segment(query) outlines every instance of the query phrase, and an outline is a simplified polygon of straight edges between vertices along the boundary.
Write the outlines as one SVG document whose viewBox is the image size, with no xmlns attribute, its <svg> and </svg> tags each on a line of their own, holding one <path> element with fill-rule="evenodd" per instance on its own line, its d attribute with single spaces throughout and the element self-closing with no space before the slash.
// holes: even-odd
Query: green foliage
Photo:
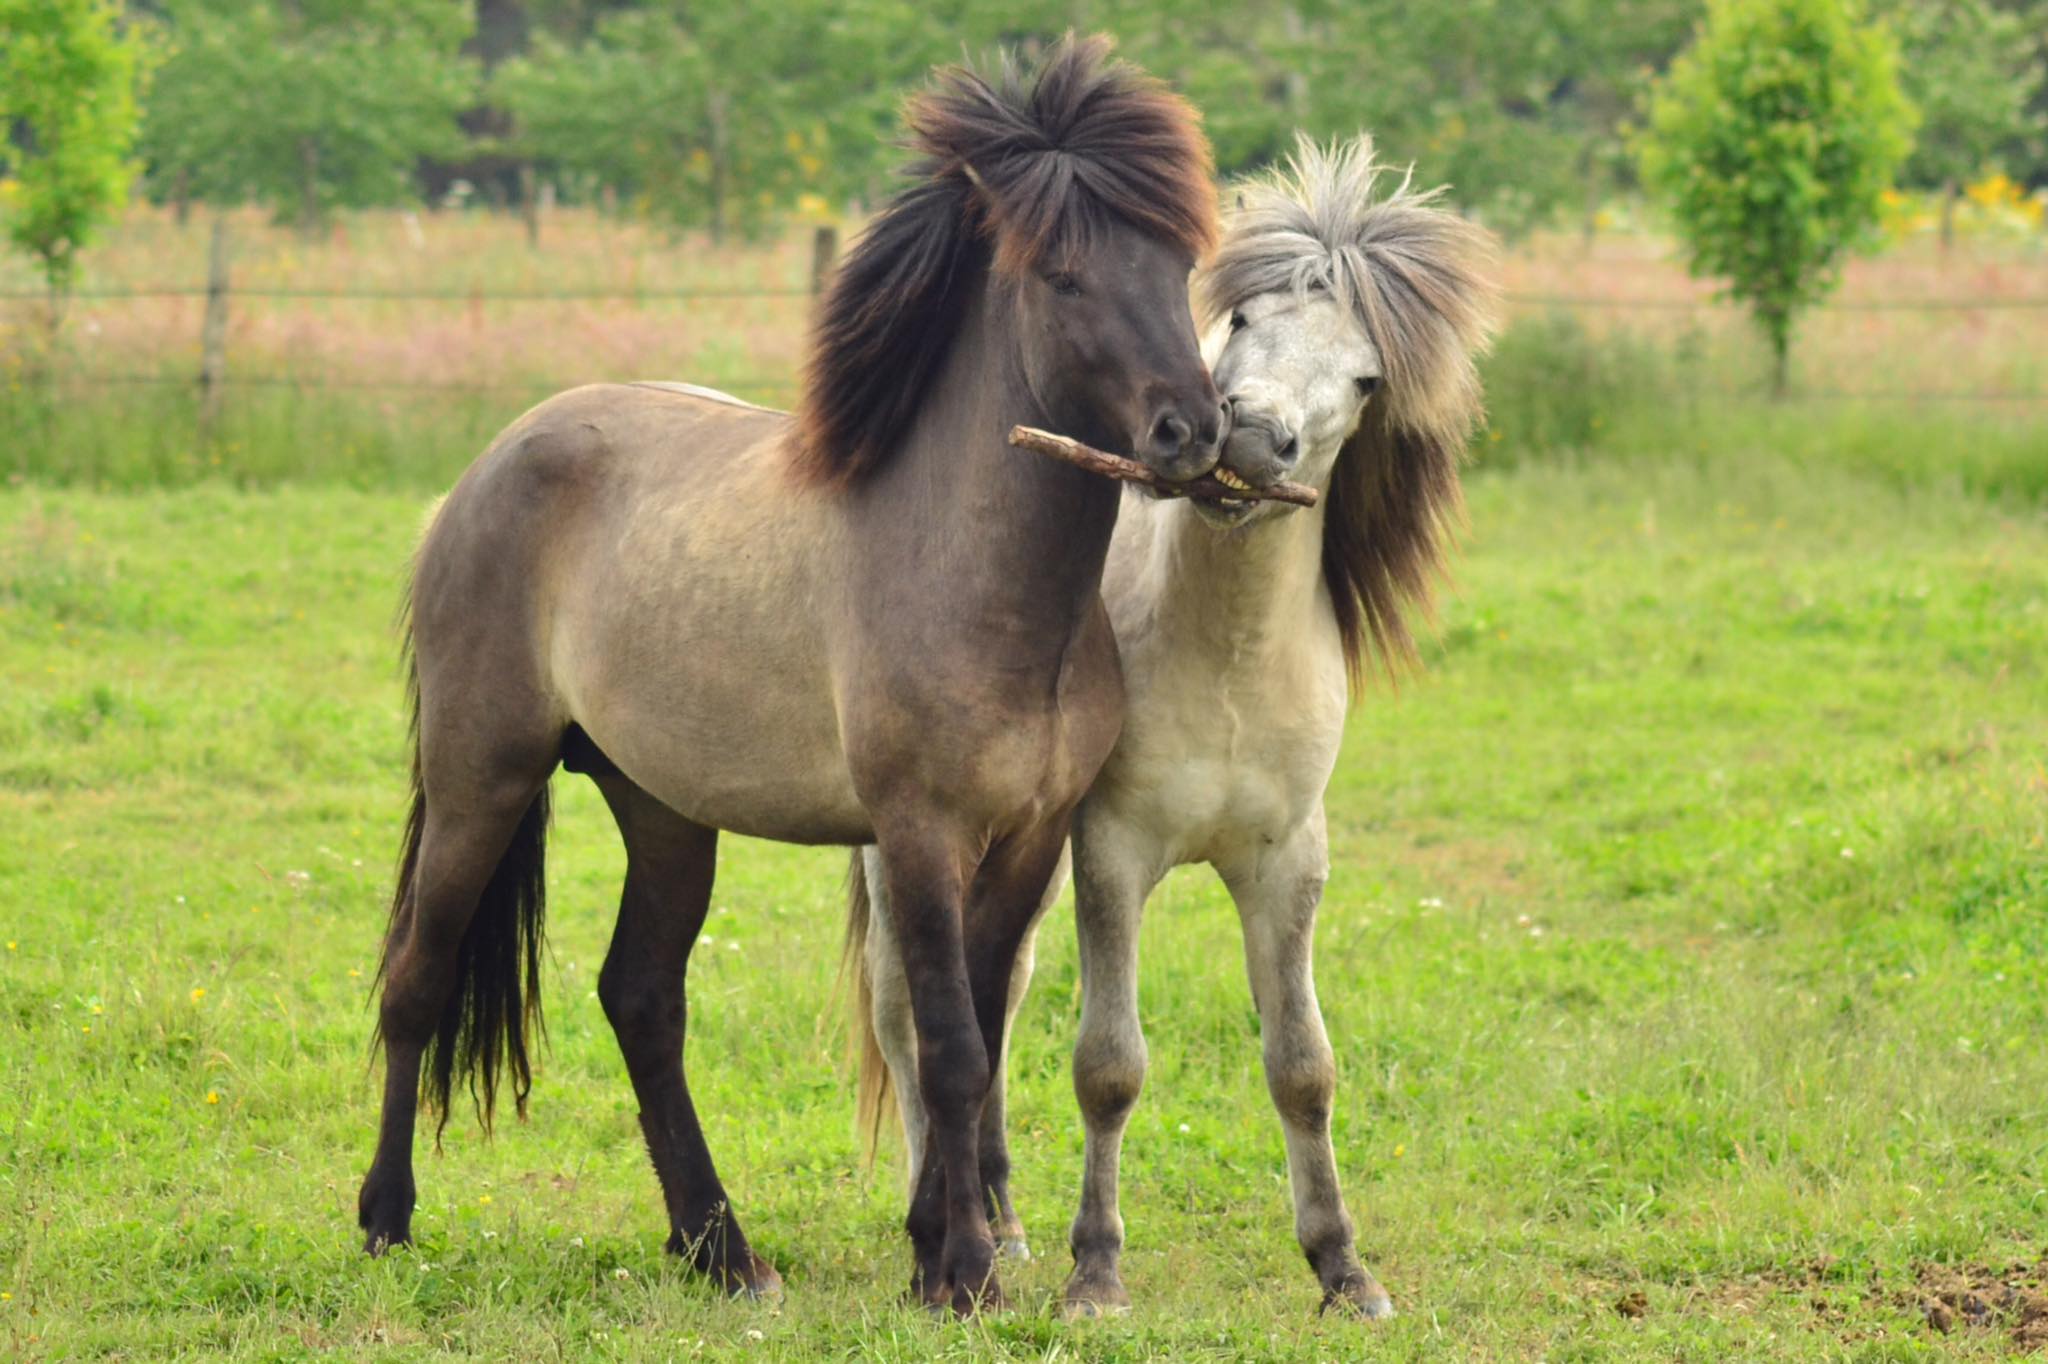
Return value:
<svg viewBox="0 0 2048 1364">
<path fill-rule="evenodd" d="M 53 323 L 72 279 L 77 254 L 98 227 L 125 199 L 131 172 L 128 157 L 137 129 L 136 88 L 144 66 L 141 38 L 121 23 L 119 6 L 111 0 L 0 0 L 0 183 L 0 218 L 12 243 L 37 257 L 53 302 Z"/>
<path fill-rule="evenodd" d="M 1617 15 L 1597 0 L 1453 0 L 1425 7 L 1394 0 L 1311 0 L 1284 6 L 1193 0 L 1145 4 L 1025 4 L 946 0 L 915 8 L 890 0 L 847 6 L 804 0 L 766 10 L 725 0 L 682 6 L 662 1 L 606 12 L 581 2 L 542 6 L 530 54 L 496 73 L 491 98 L 514 114 L 518 148 L 560 178 L 614 184 L 638 196 L 650 212 L 679 223 L 749 222 L 784 209 L 800 194 L 877 196 L 894 161 L 892 107 L 929 65 L 1006 44 L 1029 54 L 1071 27 L 1115 33 L 1123 55 L 1170 81 L 1202 110 L 1225 175 L 1251 170 L 1286 152 L 1297 128 L 1330 138 L 1372 128 L 1390 158 L 1417 161 L 1432 180 L 1453 182 L 1460 202 L 1507 230 L 1529 227 L 1614 188 L 1620 123 L 1646 76 L 1678 47 L 1692 0 L 1639 0 Z M 721 101 L 727 112 L 723 129 L 707 112 Z"/>
<path fill-rule="evenodd" d="M 717 239 L 730 227 L 757 229 L 804 194 L 836 197 L 870 185 L 892 158 L 893 111 L 903 85 L 920 75 L 923 25 L 914 9 L 895 0 L 866 0 L 856 6 L 822 0 L 792 0 L 770 8 L 727 4 L 653 6 L 606 15 L 579 44 L 542 32 L 528 56 L 505 63 L 493 75 L 492 96 L 513 117 L 515 150 L 551 170 L 628 188 L 651 216 L 679 225 L 708 225 Z"/>
<path fill-rule="evenodd" d="M 1920 114 L 1918 134 L 1904 176 L 1910 183 L 1949 190 L 1986 170 L 2002 148 L 2038 135 L 2041 120 L 2028 112 L 2029 101 L 2040 91 L 2043 80 L 2043 34 L 2031 26 L 2028 15 L 1981 0 L 1890 0 L 1883 9 L 1900 38 L 1902 86 Z M 2031 16 L 2036 23 L 2048 14 Z"/>
<path fill-rule="evenodd" d="M 458 52 L 473 28 L 470 7 L 441 0 L 305 0 L 289 7 L 259 0 L 171 0 L 164 6 L 170 48 L 148 104 L 143 144 L 157 195 L 229 204 L 257 200 L 313 230 L 335 206 L 383 205 L 402 201 L 420 157 L 457 154 L 464 146 L 456 115 L 475 100 L 475 65 Z"/>
<path fill-rule="evenodd" d="M 1896 48 L 1887 30 L 1866 20 L 1853 0 L 1714 0 L 1704 28 L 1655 89 L 1640 153 L 1644 180 L 1665 200 L 1689 248 L 1692 272 L 1724 279 L 1728 294 L 1746 304 L 1772 347 L 1777 388 L 1784 389 L 1789 342 L 1796 315 L 1832 289 L 1843 255 L 1866 238 L 1879 216 L 1883 194 L 1908 151 L 1913 114 L 1898 87 Z"/>
</svg>

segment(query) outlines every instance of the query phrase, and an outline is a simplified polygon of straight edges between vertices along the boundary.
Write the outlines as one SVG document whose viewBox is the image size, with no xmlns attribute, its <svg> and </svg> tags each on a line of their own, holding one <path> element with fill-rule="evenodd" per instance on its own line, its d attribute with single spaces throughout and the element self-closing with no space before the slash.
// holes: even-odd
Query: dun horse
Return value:
<svg viewBox="0 0 2048 1364">
<path fill-rule="evenodd" d="M 1335 151 L 1303 142 L 1286 174 L 1248 186 L 1197 289 L 1216 381 L 1232 406 L 1232 430 L 1217 474 L 1260 487 L 1292 477 L 1326 492 L 1312 512 L 1267 503 L 1161 502 L 1128 495 L 1103 581 L 1131 704 L 1123 735 L 1075 818 L 1072 843 L 1083 999 L 1073 1081 L 1087 1127 L 1085 1169 L 1066 1304 L 1083 1315 L 1127 1308 L 1116 1178 L 1123 1129 L 1139 1095 L 1147 1054 L 1137 1008 L 1137 928 L 1146 897 L 1172 866 L 1205 861 L 1219 872 L 1239 909 L 1269 1091 L 1283 1125 L 1298 1238 L 1322 1286 L 1324 1305 L 1384 1317 L 1392 1304 L 1357 1256 L 1329 1135 L 1336 1074 L 1310 971 L 1313 927 L 1328 867 L 1323 794 L 1338 755 L 1348 698 L 1373 654 L 1392 667 L 1413 653 L 1403 608 L 1426 603 L 1459 502 L 1458 462 L 1481 405 L 1473 357 L 1491 335 L 1495 290 L 1491 239 L 1402 182 L 1383 197 L 1369 139 Z M 857 882 L 848 952 L 862 951 L 871 1032 L 864 1065 L 863 1124 L 872 1132 L 893 1070 L 909 1148 L 925 1146 L 924 1116 L 902 1086 L 919 1075 L 903 971 L 888 940 L 893 917 L 869 919 Z M 999 1183 L 987 1195 L 1001 1211 L 1006 1245 L 1021 1247 L 1022 1230 Z M 894 887 L 872 873 L 865 879 L 878 906 Z M 1028 941 L 1016 977 L 1018 995 L 1029 978 Z M 1002 1138 L 985 1125 L 984 1150 Z"/>
<path fill-rule="evenodd" d="M 359 1200 L 370 1251 L 409 1239 L 415 1106 L 424 1097 L 445 1122 L 454 1086 L 466 1082 L 487 1127 L 504 1071 L 523 1110 L 538 1000 L 547 783 L 558 764 L 593 776 L 624 835 L 629 871 L 598 993 L 624 1055 L 670 1220 L 669 1248 L 736 1293 L 774 1292 L 777 1272 L 750 1249 L 708 1152 L 682 1071 L 686 963 L 708 908 L 719 829 L 802 843 L 877 844 L 903 958 L 931 1140 L 907 1221 L 922 1299 L 960 1311 L 999 1300 L 976 1129 L 997 1054 L 1013 961 L 1067 837 L 1072 811 L 1116 738 L 1124 705 L 1119 666 L 1098 586 L 1120 500 L 1115 484 L 1005 445 L 1012 424 L 1030 423 L 1131 452 L 1171 480 L 1194 478 L 1215 464 L 1225 414 L 1198 350 L 1186 280 L 1215 232 L 1207 147 L 1191 109 L 1089 40 L 1066 40 L 1035 71 L 946 69 L 908 107 L 914 178 L 867 229 L 821 301 L 801 406 L 793 418 L 680 386 L 592 386 L 554 397 L 516 421 L 462 477 L 423 536 L 409 594 L 416 739 L 414 798 L 384 955 L 380 1025 L 387 1067 L 378 1147 Z"/>
</svg>

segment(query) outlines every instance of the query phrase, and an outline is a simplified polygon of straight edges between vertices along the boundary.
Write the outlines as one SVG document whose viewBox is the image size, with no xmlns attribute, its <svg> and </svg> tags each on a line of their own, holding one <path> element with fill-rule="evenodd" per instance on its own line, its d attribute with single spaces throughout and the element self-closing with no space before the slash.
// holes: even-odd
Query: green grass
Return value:
<svg viewBox="0 0 2048 1364">
<path fill-rule="evenodd" d="M 1146 920 L 1143 1001 L 1154 1061 L 1124 1161 L 1131 1318 L 1069 1327 L 1054 1316 L 1081 1144 L 1064 1068 L 1079 1003 L 1069 916 L 1050 920 L 1011 1067 L 1018 1200 L 1040 1260 L 1008 1276 L 1017 1311 L 971 1325 L 936 1324 L 899 1305 L 908 1265 L 895 1171 L 862 1172 L 830 995 L 844 855 L 730 840 L 692 987 L 691 1079 L 738 1209 L 790 1285 L 780 1309 L 723 1302 L 673 1269 L 627 1083 L 593 993 L 622 866 L 615 834 L 586 782 L 559 779 L 548 1000 L 552 1045 L 528 1121 L 487 1142 L 458 1120 L 440 1157 L 422 1154 L 418 1250 L 371 1262 L 357 1254 L 353 1210 L 375 1113 L 365 1004 L 403 797 L 403 722 L 388 625 L 422 498 L 334 486 L 110 492 L 29 484 L 0 491 L 0 1281 L 0 1349 L 11 1357 L 295 1357 L 322 1350 L 400 1358 L 1776 1359 L 1998 1358 L 2014 1344 L 2006 1322 L 1939 1337 L 1922 1321 L 1915 1279 L 1930 1264 L 2033 1262 L 2048 1244 L 2048 525 L 2032 505 L 1820 462 L 1763 457 L 1523 463 L 1473 480 L 1470 541 L 1425 674 L 1360 705 L 1331 798 L 1334 868 L 1316 966 L 1341 1072 L 1336 1143 L 1365 1252 L 1404 1314 L 1381 1328 L 1322 1320 L 1288 1223 L 1280 1140 L 1264 1094 L 1233 915 L 1210 875 L 1177 873 Z"/>
</svg>

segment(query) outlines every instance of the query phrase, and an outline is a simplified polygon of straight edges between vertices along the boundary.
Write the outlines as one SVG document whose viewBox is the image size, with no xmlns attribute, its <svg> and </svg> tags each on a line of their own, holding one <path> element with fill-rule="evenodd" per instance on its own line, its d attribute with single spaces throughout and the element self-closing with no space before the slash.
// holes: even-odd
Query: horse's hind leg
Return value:
<svg viewBox="0 0 2048 1364">
<path fill-rule="evenodd" d="M 619 774 L 595 777 L 618 823 L 627 849 L 628 865 L 619 919 L 599 980 L 599 998 L 619 1042 L 640 1107 L 640 1121 L 664 1196 L 670 1227 L 668 1247 L 730 1292 L 752 1296 L 773 1295 L 782 1287 L 776 1270 L 750 1249 L 717 1174 L 688 1091 L 683 1067 L 687 960 L 707 915 L 715 868 L 717 831 L 683 819 Z"/>
<path fill-rule="evenodd" d="M 862 850 L 861 873 L 866 880 L 871 909 L 864 947 L 865 967 L 871 995 L 870 1021 L 878 1047 L 887 1066 L 890 1084 L 897 1102 L 905 1147 L 907 1178 L 913 1193 L 922 1165 L 929 1132 L 917 1074 L 917 1039 L 906 972 L 896 940 L 879 850 L 871 845 Z"/>
<path fill-rule="evenodd" d="M 540 801 L 551 760 L 537 759 L 522 772 L 515 763 L 493 775 L 460 782 L 430 782 L 416 797 L 417 843 L 409 852 L 410 874 L 387 940 L 378 1024 L 387 1062 L 377 1151 L 359 1195 L 359 1221 L 371 1254 L 408 1241 L 415 1198 L 412 1152 L 423 1055 L 441 1027 L 456 989 L 463 945 L 482 898 L 497 889 L 501 863 L 537 861 L 546 812 Z M 508 867 L 507 874 L 517 880 L 521 869 Z M 448 1096 L 441 1093 L 444 1121 Z"/>
<path fill-rule="evenodd" d="M 1294 1204 L 1297 1237 L 1323 1289 L 1322 1306 L 1374 1319 L 1394 1313 L 1387 1294 L 1360 1262 L 1338 1182 L 1329 1128 L 1335 1087 L 1334 1059 L 1317 1004 L 1311 961 L 1314 922 L 1327 872 L 1325 833 L 1320 809 L 1292 839 L 1248 865 L 1220 867 L 1241 913 L 1249 975 L 1261 1024 L 1263 1058 L 1269 1092 L 1282 1121 Z"/>
<path fill-rule="evenodd" d="M 1009 1187 L 1011 1164 L 1007 1147 L 1006 1104 L 1007 1061 L 1012 1030 L 1031 979 L 1035 958 L 1035 936 L 1038 925 L 1065 885 L 1070 865 L 1070 850 L 1063 846 L 1055 870 L 1042 889 L 1028 927 L 1016 949 L 1002 1025 L 1002 1043 L 983 1110 L 980 1137 L 980 1153 L 992 1224 L 1002 1254 L 1020 1261 L 1029 1261 L 1030 1253 L 1024 1227 L 1012 1203 Z"/>
</svg>

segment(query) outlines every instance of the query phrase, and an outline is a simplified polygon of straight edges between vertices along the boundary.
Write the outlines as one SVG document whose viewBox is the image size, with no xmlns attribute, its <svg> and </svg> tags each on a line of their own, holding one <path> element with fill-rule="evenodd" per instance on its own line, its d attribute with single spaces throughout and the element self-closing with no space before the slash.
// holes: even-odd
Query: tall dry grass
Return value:
<svg viewBox="0 0 2048 1364">
<path fill-rule="evenodd" d="M 725 247 L 580 209 L 551 213 L 536 247 L 516 218 L 482 212 L 344 214 L 326 238 L 312 243 L 252 210 L 228 215 L 232 252 L 226 399 L 216 424 L 202 430 L 196 397 L 209 225 L 139 206 L 89 256 L 54 354 L 46 351 L 41 298 L 21 261 L 0 262 L 0 345 L 0 428 L 12 433 L 0 464 L 15 476 L 126 484 L 224 474 L 248 481 L 308 477 L 431 485 L 450 477 L 510 417 L 548 392 L 590 380 L 665 376 L 710 383 L 774 405 L 791 401 L 808 314 L 809 232 Z M 1718 443 L 1758 442 L 1937 475 L 1948 458 L 1987 488 L 2047 489 L 2048 307 L 1957 307 L 1959 301 L 2048 300 L 2048 249 L 2039 241 L 1971 241 L 1948 256 L 1918 243 L 1850 264 L 1835 303 L 1803 323 L 1794 356 L 1800 396 L 1783 406 L 1760 397 L 1765 359 L 1744 317 L 1684 274 L 1667 239 L 1621 230 L 1586 241 L 1574 233 L 1522 242 L 1507 260 L 1511 327 L 1488 374 L 1495 419 L 1479 450 L 1502 461 L 1578 449 L 1712 454 Z M 130 297 L 163 286 L 193 293 Z M 1870 307 L 1912 301 L 1932 308 Z"/>
</svg>

